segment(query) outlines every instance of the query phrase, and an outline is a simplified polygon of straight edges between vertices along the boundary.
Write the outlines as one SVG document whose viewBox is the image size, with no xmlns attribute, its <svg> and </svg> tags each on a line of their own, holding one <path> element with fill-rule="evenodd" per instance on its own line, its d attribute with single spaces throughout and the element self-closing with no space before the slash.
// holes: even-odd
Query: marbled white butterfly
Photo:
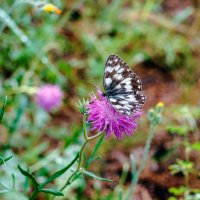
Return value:
<svg viewBox="0 0 200 200">
<path fill-rule="evenodd" d="M 133 115 L 136 110 L 142 107 L 146 99 L 147 98 L 143 95 L 139 93 L 141 91 L 142 87 L 141 79 L 132 71 L 131 71 L 126 63 L 116 55 L 110 55 L 107 60 L 105 67 L 104 76 L 104 87 L 105 91 L 103 94 L 104 97 L 105 95 L 113 107 L 115 109 L 119 112 L 126 115 Z"/>
</svg>

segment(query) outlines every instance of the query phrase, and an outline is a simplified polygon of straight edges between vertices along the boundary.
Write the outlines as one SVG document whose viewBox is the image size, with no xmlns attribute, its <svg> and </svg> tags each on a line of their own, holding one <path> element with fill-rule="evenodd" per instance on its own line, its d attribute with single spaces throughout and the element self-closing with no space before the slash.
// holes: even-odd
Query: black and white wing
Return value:
<svg viewBox="0 0 200 200">
<path fill-rule="evenodd" d="M 114 55 L 110 55 L 107 61 L 105 66 L 104 77 L 104 83 L 105 95 L 114 108 L 120 112 L 120 113 L 129 115 L 134 114 L 135 111 L 143 106 L 144 103 L 146 98 L 145 96 L 139 93 L 142 89 L 142 85 L 140 77 L 136 75 L 133 71 L 129 69 L 128 65 L 121 59 L 118 56 Z"/>
</svg>

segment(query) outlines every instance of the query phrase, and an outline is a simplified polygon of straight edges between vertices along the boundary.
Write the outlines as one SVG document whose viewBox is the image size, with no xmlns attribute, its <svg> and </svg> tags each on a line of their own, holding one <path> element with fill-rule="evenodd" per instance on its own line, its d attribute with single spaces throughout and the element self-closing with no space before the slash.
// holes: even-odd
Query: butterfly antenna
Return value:
<svg viewBox="0 0 200 200">
<path fill-rule="evenodd" d="M 96 88 L 97 91 L 98 89 L 100 88 L 95 85 L 88 82 L 86 82 L 87 84 L 92 86 Z"/>
</svg>

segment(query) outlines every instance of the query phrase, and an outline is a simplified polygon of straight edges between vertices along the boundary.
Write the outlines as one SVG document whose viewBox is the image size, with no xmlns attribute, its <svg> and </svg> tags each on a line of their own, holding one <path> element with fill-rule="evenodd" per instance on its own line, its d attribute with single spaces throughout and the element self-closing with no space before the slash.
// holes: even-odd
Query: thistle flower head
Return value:
<svg viewBox="0 0 200 200">
<path fill-rule="evenodd" d="M 63 94 L 60 88 L 56 85 L 47 84 L 42 86 L 37 90 L 36 95 L 36 101 L 38 105 L 48 112 L 59 106 L 61 104 L 63 96 Z"/>
<path fill-rule="evenodd" d="M 141 112 L 140 110 L 134 111 L 136 112 L 132 115 L 125 115 L 120 113 L 112 107 L 111 103 L 107 100 L 107 98 L 103 96 L 101 91 L 99 89 L 97 92 L 97 96 L 93 95 L 91 98 L 90 103 L 86 105 L 86 106 L 88 110 L 88 117 L 87 121 L 91 123 L 92 129 L 101 132 L 101 131 L 105 131 L 106 135 L 106 137 L 109 137 L 113 132 L 117 138 L 121 139 L 124 133 L 127 137 L 128 136 L 132 135 L 135 130 L 137 126 L 136 119 L 140 117 L 141 116 Z"/>
</svg>

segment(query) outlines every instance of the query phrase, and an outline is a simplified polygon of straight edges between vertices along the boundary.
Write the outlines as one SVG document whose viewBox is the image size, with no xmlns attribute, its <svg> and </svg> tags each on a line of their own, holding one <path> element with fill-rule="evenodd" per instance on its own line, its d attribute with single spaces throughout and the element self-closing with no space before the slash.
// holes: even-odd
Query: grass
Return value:
<svg viewBox="0 0 200 200">
<path fill-rule="evenodd" d="M 6 167 L 2 167 L 0 173 L 7 186 L 5 191 L 13 191 L 5 194 L 12 198 L 16 195 L 17 189 L 27 191 L 27 182 L 17 169 L 18 163 L 30 168 L 33 173 L 43 180 L 51 174 L 66 165 L 78 151 L 82 142 L 81 116 L 76 106 L 78 99 L 87 98 L 89 93 L 96 90 L 91 84 L 102 87 L 103 74 L 105 61 L 110 54 L 117 54 L 125 60 L 132 69 L 134 65 L 141 66 L 148 62 L 152 63 L 153 67 L 157 68 L 172 75 L 179 86 L 180 98 L 178 105 L 169 105 L 165 114 L 166 118 L 162 127 L 170 125 L 172 120 L 178 121 L 179 117 L 174 118 L 171 112 L 183 107 L 187 104 L 193 111 L 197 113 L 198 93 L 193 98 L 190 91 L 198 91 L 196 86 L 199 75 L 198 65 L 199 57 L 198 31 L 199 23 L 199 10 L 192 5 L 172 15 L 168 15 L 167 10 L 163 10 L 161 0 L 149 0 L 142 3 L 128 0 L 122 1 L 118 0 L 112 1 L 67 1 L 55 0 L 50 2 L 62 10 L 62 14 L 46 13 L 42 8 L 44 1 L 20 1 L 10 0 L 1 2 L 0 15 L 0 90 L 1 97 L 8 96 L 3 120 L 0 126 L 1 137 L 0 142 L 0 155 L 5 158 L 13 155 L 13 158 L 6 162 Z M 33 89 L 45 83 L 58 84 L 64 92 L 64 101 L 61 107 L 53 113 L 49 114 L 36 105 L 34 100 Z M 122 148 L 130 147 L 132 144 L 139 145 L 144 142 L 147 124 L 147 120 L 143 118 L 142 126 L 133 138 L 118 142 Z M 102 153 L 106 150 L 112 150 L 110 143 L 105 141 Z M 59 181 L 55 181 L 55 185 L 61 186 L 66 177 L 62 177 Z M 12 175 L 19 181 L 14 191 Z M 111 144 L 115 145 L 116 141 L 111 139 Z M 84 183 L 80 182 L 79 187 L 84 187 Z M 23 86 L 28 87 L 24 92 Z"/>
</svg>

